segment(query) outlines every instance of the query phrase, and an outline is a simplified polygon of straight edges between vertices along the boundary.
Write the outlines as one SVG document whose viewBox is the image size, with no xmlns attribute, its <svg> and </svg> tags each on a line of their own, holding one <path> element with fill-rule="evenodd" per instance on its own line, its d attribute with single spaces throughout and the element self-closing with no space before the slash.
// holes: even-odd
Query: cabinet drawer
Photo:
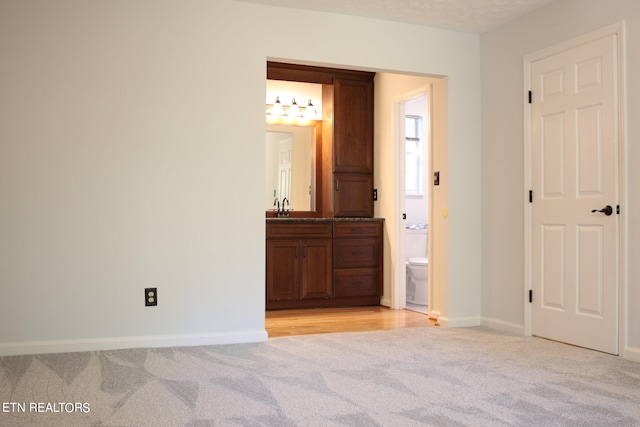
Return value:
<svg viewBox="0 0 640 427">
<path fill-rule="evenodd" d="M 379 296 L 381 293 L 380 269 L 352 269 L 348 270 L 338 270 L 334 271 L 334 292 L 336 298 L 345 297 L 368 296 Z"/>
<path fill-rule="evenodd" d="M 370 238 L 365 238 L 361 239 L 343 239 L 334 241 L 334 268 L 338 269 L 345 268 L 373 268 L 380 267 L 381 259 L 381 248 L 380 239 Z"/>
<path fill-rule="evenodd" d="M 267 239 L 282 238 L 294 238 L 298 239 L 309 238 L 332 238 L 332 223 L 289 223 L 277 224 L 267 223 L 266 230 L 266 235 Z"/>
<path fill-rule="evenodd" d="M 370 237 L 381 237 L 382 231 L 382 223 L 378 222 L 338 222 L 334 224 L 334 233 L 336 238 Z"/>
</svg>

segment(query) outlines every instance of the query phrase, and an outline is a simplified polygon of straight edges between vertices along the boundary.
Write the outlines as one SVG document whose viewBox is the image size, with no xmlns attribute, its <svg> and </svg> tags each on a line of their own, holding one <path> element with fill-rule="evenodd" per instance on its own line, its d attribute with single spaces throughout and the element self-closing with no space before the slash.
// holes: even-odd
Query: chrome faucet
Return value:
<svg viewBox="0 0 640 427">
<path fill-rule="evenodd" d="M 277 197 L 276 197 L 274 201 L 274 202 L 273 206 L 276 207 L 277 205 L 277 211 L 276 211 L 278 215 L 280 212 L 280 203 Z"/>
<path fill-rule="evenodd" d="M 289 216 L 289 210 L 287 209 L 285 209 L 285 202 L 286 204 L 286 205 L 290 205 L 288 199 L 285 197 L 282 201 L 282 210 L 278 212 L 278 216 L 287 217 Z"/>
</svg>

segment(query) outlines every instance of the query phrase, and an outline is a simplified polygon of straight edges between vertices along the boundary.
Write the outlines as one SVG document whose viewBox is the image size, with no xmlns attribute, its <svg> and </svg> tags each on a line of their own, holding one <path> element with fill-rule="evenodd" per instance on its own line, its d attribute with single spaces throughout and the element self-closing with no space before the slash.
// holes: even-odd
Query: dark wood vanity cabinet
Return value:
<svg viewBox="0 0 640 427">
<path fill-rule="evenodd" d="M 276 221 L 267 223 L 266 256 L 266 309 L 274 309 L 369 305 L 379 305 L 382 292 L 382 221 L 343 221 L 337 220 L 299 221 Z"/>
<path fill-rule="evenodd" d="M 332 229 L 330 223 L 299 223 L 294 224 L 267 224 L 266 269 L 267 274 L 266 301 L 267 309 L 278 308 L 289 308 L 293 306 L 315 306 L 314 300 L 332 299 L 333 295 L 332 288 Z"/>
</svg>

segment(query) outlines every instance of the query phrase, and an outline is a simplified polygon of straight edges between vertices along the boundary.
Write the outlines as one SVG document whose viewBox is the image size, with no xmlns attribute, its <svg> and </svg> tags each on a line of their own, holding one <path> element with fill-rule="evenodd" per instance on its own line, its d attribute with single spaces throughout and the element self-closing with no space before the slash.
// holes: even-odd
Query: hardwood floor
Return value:
<svg viewBox="0 0 640 427">
<path fill-rule="evenodd" d="M 386 307 L 378 306 L 364 307 L 280 310 L 271 310 L 266 312 L 266 329 L 270 338 L 289 336 L 341 332 L 354 332 L 384 330 L 411 327 L 438 326 L 434 320 L 428 318 L 426 314 L 408 310 L 392 310 Z"/>
</svg>

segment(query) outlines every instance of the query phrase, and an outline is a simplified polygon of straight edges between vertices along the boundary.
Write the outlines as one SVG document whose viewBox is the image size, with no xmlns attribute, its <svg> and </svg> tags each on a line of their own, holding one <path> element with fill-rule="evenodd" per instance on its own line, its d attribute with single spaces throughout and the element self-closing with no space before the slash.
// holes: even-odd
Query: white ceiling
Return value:
<svg viewBox="0 0 640 427">
<path fill-rule="evenodd" d="M 517 18 L 551 3 L 556 0 L 240 0 L 268 5 L 327 12 L 381 19 L 472 33 L 481 33 Z"/>
</svg>

